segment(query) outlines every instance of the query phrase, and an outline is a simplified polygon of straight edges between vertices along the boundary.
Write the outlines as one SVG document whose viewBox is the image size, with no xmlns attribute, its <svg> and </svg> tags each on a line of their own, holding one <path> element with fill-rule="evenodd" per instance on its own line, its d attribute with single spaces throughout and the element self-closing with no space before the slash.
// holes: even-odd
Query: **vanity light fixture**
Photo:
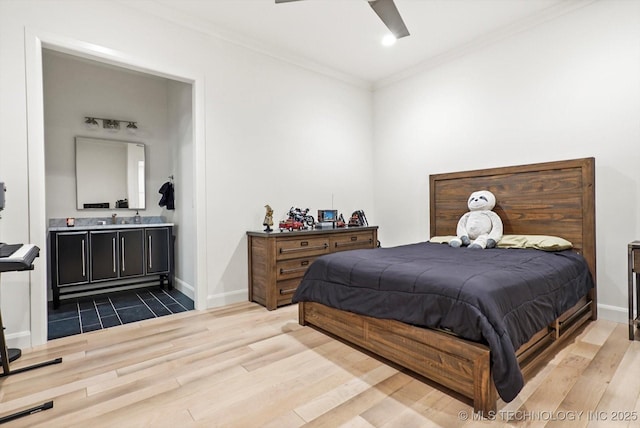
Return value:
<svg viewBox="0 0 640 428">
<path fill-rule="evenodd" d="M 116 131 L 120 129 L 120 122 L 116 120 L 107 119 L 103 120 L 103 128 L 109 130 Z"/>
<path fill-rule="evenodd" d="M 126 128 L 129 133 L 135 134 L 138 128 L 135 122 L 129 122 Z"/>
<path fill-rule="evenodd" d="M 94 130 L 99 128 L 99 123 L 94 119 L 96 118 L 86 117 L 84 122 L 87 127 Z"/>
<path fill-rule="evenodd" d="M 96 130 L 100 127 L 98 121 L 102 121 L 102 127 L 107 130 L 112 132 L 116 132 L 120 130 L 120 123 L 127 123 L 126 130 L 131 133 L 135 133 L 138 129 L 137 122 L 128 120 L 112 119 L 93 117 L 85 117 L 84 123 L 89 129 Z"/>
</svg>

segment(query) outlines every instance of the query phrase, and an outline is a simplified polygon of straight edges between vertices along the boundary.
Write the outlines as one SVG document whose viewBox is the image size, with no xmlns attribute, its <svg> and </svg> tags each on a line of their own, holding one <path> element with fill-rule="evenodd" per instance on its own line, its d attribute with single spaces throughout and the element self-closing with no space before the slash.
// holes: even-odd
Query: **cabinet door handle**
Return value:
<svg viewBox="0 0 640 428">
<path fill-rule="evenodd" d="M 150 234 L 148 237 L 149 259 L 149 268 L 152 269 L 152 237 Z"/>
<path fill-rule="evenodd" d="M 113 272 L 116 273 L 116 237 L 112 238 L 112 246 L 113 264 Z"/>
<path fill-rule="evenodd" d="M 82 275 L 83 277 L 86 276 L 86 270 L 85 265 L 86 265 L 85 246 L 85 239 L 82 239 Z"/>
<path fill-rule="evenodd" d="M 125 241 L 124 237 L 125 236 L 121 237 L 121 259 L 122 271 L 125 272 Z"/>
</svg>

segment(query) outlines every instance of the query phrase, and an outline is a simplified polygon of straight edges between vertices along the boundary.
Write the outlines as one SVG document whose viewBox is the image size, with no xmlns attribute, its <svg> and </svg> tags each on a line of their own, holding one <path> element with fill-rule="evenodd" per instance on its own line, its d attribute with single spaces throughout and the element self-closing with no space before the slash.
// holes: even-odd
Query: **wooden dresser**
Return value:
<svg viewBox="0 0 640 428">
<path fill-rule="evenodd" d="M 248 246 L 249 300 L 262 304 L 269 310 L 291 303 L 292 297 L 304 274 L 309 265 L 318 257 L 325 254 L 347 250 L 373 248 L 377 247 L 377 226 L 317 230 L 273 232 L 251 231 L 247 232 Z"/>
</svg>

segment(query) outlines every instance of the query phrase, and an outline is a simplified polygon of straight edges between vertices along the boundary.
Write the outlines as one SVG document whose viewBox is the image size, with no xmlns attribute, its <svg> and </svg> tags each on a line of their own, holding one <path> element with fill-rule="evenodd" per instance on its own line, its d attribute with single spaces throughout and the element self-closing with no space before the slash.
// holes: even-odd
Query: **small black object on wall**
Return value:
<svg viewBox="0 0 640 428">
<path fill-rule="evenodd" d="M 159 193 L 162 194 L 161 200 L 159 202 L 159 206 L 165 206 L 169 210 L 175 210 L 174 187 L 172 181 L 168 181 L 163 184 L 159 190 Z"/>
</svg>

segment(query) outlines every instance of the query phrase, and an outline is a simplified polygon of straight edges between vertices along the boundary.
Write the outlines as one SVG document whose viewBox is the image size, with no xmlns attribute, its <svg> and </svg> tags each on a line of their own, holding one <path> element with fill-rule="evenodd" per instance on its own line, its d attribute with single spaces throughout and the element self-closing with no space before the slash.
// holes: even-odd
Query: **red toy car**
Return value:
<svg viewBox="0 0 640 428">
<path fill-rule="evenodd" d="M 304 224 L 291 218 L 279 222 L 279 227 L 280 231 L 287 230 L 291 231 L 295 229 L 296 230 L 301 230 L 305 228 Z"/>
</svg>

